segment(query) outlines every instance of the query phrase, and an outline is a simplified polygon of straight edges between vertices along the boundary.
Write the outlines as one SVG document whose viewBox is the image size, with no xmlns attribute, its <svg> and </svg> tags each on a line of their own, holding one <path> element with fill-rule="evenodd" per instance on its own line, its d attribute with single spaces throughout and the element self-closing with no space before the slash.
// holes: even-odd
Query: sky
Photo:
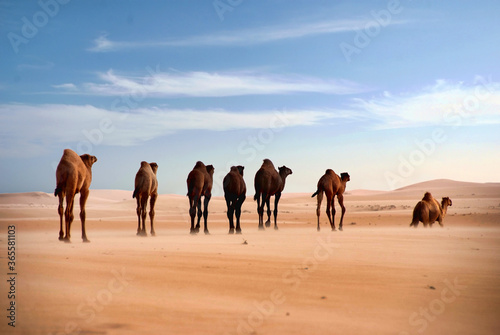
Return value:
<svg viewBox="0 0 500 335">
<path fill-rule="evenodd" d="M 0 193 L 39 191 L 52 193 L 55 187 L 55 170 L 65 148 L 97 156 L 91 188 L 133 190 L 135 175 L 142 161 L 158 163 L 159 193 L 186 195 L 186 177 L 198 160 L 215 166 L 213 195 L 222 196 L 222 180 L 232 165 L 244 165 L 248 195 L 254 194 L 253 177 L 265 158 L 271 159 L 276 168 L 285 165 L 294 171 L 286 180 L 285 192 L 314 192 L 318 180 L 327 169 L 351 174 L 348 189 L 392 190 L 415 183 L 440 178 L 476 182 L 500 182 L 500 26 L 498 1 L 463 1 L 399 0 L 379 1 L 251 0 L 92 1 L 62 0 L 20 1 L 1 0 L 0 11 Z"/>
</svg>

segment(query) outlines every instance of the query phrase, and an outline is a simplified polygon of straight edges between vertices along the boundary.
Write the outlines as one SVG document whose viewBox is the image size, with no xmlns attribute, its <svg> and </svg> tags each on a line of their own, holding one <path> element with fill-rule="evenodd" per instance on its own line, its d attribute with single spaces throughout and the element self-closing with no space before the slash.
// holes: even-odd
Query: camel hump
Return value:
<svg viewBox="0 0 500 335">
<path fill-rule="evenodd" d="M 430 192 L 427 192 L 423 195 L 425 196 L 421 199 L 424 201 L 431 201 L 433 198 Z"/>
<path fill-rule="evenodd" d="M 266 159 L 263 160 L 263 163 L 261 167 L 264 168 L 273 168 L 274 170 L 274 165 L 271 160 L 266 158 Z"/>
<path fill-rule="evenodd" d="M 145 162 L 147 161 L 142 161 L 141 164 L 141 168 L 144 168 L 149 166 L 149 163 Z"/>
<path fill-rule="evenodd" d="M 205 164 L 203 162 L 199 161 L 197 161 L 194 167 L 194 169 L 199 168 L 204 168 L 205 166 Z"/>
<path fill-rule="evenodd" d="M 326 175 L 331 174 L 335 174 L 335 173 L 332 169 L 327 169 L 325 172 L 325 174 L 328 174 Z"/>
</svg>

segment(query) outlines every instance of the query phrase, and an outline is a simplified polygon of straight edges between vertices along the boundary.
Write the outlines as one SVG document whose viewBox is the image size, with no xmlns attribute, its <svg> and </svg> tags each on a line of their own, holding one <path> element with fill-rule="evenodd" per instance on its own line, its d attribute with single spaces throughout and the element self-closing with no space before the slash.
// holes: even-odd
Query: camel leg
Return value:
<svg viewBox="0 0 500 335">
<path fill-rule="evenodd" d="M 204 208 L 203 212 L 204 224 L 204 233 L 207 235 L 209 235 L 209 231 L 207 225 L 208 212 L 208 208 L 209 202 L 211 198 L 211 195 L 205 195 L 204 198 Z"/>
<path fill-rule="evenodd" d="M 136 199 L 137 204 L 136 211 L 138 219 L 138 226 L 136 235 L 139 236 L 141 233 L 141 195 L 139 194 L 137 194 Z"/>
<path fill-rule="evenodd" d="M 332 229 L 332 231 L 335 231 L 334 219 L 335 213 L 334 200 L 332 196 L 328 194 L 327 195 L 327 204 L 326 213 L 328 217 L 330 225 Z M 332 216 L 333 214 L 333 218 Z"/>
<path fill-rule="evenodd" d="M 241 232 L 240 222 L 241 210 L 242 205 L 246 198 L 246 195 L 244 194 L 237 199 L 236 204 L 236 234 L 241 234 L 242 230 Z"/>
<path fill-rule="evenodd" d="M 278 230 L 277 222 L 278 206 L 279 201 L 281 196 L 281 192 L 276 194 L 275 195 L 275 204 L 273 213 L 274 217 L 274 229 L 277 230 Z"/>
<path fill-rule="evenodd" d="M 145 196 L 141 198 L 141 221 L 140 236 L 147 236 L 145 225 L 147 214 L 147 206 L 148 196 Z"/>
<path fill-rule="evenodd" d="M 344 215 L 346 211 L 346 209 L 343 203 L 343 195 L 337 195 L 338 202 L 341 208 L 341 217 L 339 225 L 339 230 L 342 231 L 343 229 L 343 221 Z"/>
<path fill-rule="evenodd" d="M 229 234 L 234 234 L 234 224 L 233 217 L 235 209 L 234 206 L 234 199 L 228 195 L 225 195 L 225 197 L 227 208 L 227 215 L 229 222 Z"/>
<path fill-rule="evenodd" d="M 264 230 L 263 219 L 265 199 L 265 195 L 262 193 L 258 198 L 257 196 L 258 209 L 257 207 L 259 218 L 259 230 Z"/>
<path fill-rule="evenodd" d="M 66 233 L 64 240 L 66 242 L 70 242 L 70 236 L 71 238 L 70 232 L 71 224 L 74 218 L 73 214 L 73 210 L 74 200 L 75 194 L 71 192 L 67 194 L 66 201 L 65 219 Z"/>
<path fill-rule="evenodd" d="M 63 208 L 64 194 L 65 193 L 61 192 L 58 194 L 59 200 L 58 212 L 60 219 L 60 225 L 59 240 L 61 241 L 64 239 L 63 224 L 64 211 Z"/>
<path fill-rule="evenodd" d="M 317 195 L 317 207 L 316 211 L 317 217 L 317 231 L 320 231 L 320 210 L 323 197 L 323 193 L 321 190 Z"/>
<path fill-rule="evenodd" d="M 198 198 L 197 203 L 197 223 L 195 227 L 195 232 L 198 233 L 200 228 L 200 223 L 202 215 L 201 202 L 201 194 Z"/>
<path fill-rule="evenodd" d="M 266 227 L 270 227 L 271 210 L 270 209 L 270 198 L 269 194 L 266 198 L 265 202 L 267 209 L 267 221 L 266 219 L 265 225 Z"/>
<path fill-rule="evenodd" d="M 90 242 L 87 237 L 86 234 L 85 223 L 86 217 L 85 206 L 89 193 L 88 189 L 87 191 L 82 191 L 80 194 L 80 217 L 82 229 L 82 240 L 87 243 Z"/>
<path fill-rule="evenodd" d="M 336 211 L 334 201 L 334 195 L 331 200 L 331 215 L 332 213 L 331 221 L 332 231 L 336 231 L 335 224 L 335 217 Z"/>
<path fill-rule="evenodd" d="M 189 212 L 191 220 L 191 224 L 190 233 L 195 235 L 196 231 L 194 226 L 194 222 L 196 214 L 196 207 L 198 203 L 198 197 L 196 196 L 189 196 L 190 206 Z"/>
<path fill-rule="evenodd" d="M 150 204 L 150 210 L 149 214 L 151 223 L 151 231 L 150 229 L 151 236 L 155 236 L 154 223 L 155 211 L 154 209 L 157 197 L 157 194 L 153 194 L 151 195 Z"/>
</svg>

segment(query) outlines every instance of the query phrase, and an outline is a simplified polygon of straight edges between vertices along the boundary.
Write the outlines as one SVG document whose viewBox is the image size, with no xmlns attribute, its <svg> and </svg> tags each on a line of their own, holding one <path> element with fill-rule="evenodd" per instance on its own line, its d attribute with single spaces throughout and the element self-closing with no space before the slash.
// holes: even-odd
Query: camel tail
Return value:
<svg viewBox="0 0 500 335">
<path fill-rule="evenodd" d="M 136 198 L 138 191 L 138 189 L 135 189 L 133 193 L 133 198 Z"/>
<path fill-rule="evenodd" d="M 61 187 L 57 187 L 54 192 L 54 195 L 55 197 L 59 195 L 60 192 L 61 194 L 62 189 Z"/>
<path fill-rule="evenodd" d="M 318 196 L 319 190 L 316 191 L 316 192 L 311 195 L 311 197 L 315 197 L 317 194 Z"/>
</svg>

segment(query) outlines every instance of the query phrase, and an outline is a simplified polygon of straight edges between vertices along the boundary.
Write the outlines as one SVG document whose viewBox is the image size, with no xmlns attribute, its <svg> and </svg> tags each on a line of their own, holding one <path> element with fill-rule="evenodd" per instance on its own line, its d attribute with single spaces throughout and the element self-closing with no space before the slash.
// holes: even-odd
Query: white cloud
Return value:
<svg viewBox="0 0 500 335">
<path fill-rule="evenodd" d="M 276 128 L 315 125 L 327 119 L 348 117 L 346 115 L 332 110 L 316 111 L 317 110 L 259 111 L 233 112 L 222 110 L 179 110 L 159 108 L 145 108 L 133 110 L 127 113 L 98 108 L 90 105 L 73 105 L 53 104 L 37 105 L 15 104 L 0 105 L 0 156 L 26 156 L 39 155 L 52 146 L 62 144 L 82 145 L 82 150 L 90 145 L 130 146 L 183 130 L 201 130 L 220 131 L 242 129 Z"/>
<path fill-rule="evenodd" d="M 244 72 L 223 73 L 195 72 L 152 72 L 143 77 L 117 75 L 112 69 L 104 73 L 100 73 L 99 76 L 102 82 L 96 83 L 84 83 L 78 91 L 82 94 L 90 94 L 110 96 L 135 95 L 158 97 L 220 97 L 254 95 L 265 95 L 299 93 L 350 94 L 368 91 L 367 88 L 347 80 L 329 79 L 330 80 L 294 75 L 281 75 L 259 74 Z M 54 85 L 53 87 L 66 89 L 71 85 L 77 87 L 72 84 Z"/>
<path fill-rule="evenodd" d="M 370 99 L 354 99 L 351 105 L 353 109 L 367 113 L 382 129 L 427 126 L 435 125 L 456 126 L 463 125 L 500 124 L 500 83 L 478 76 L 474 80 L 473 84 L 467 85 L 463 83 L 454 83 L 444 80 L 436 80 L 435 84 L 415 93 L 394 94 L 386 91 L 381 96 Z"/>
<path fill-rule="evenodd" d="M 194 47 L 205 46 L 246 45 L 266 43 L 281 40 L 299 38 L 318 35 L 338 33 L 363 29 L 367 23 L 373 21 L 373 18 L 368 19 L 339 20 L 297 24 L 297 23 L 286 26 L 277 26 L 218 33 L 198 36 L 193 36 L 180 39 L 174 39 L 159 41 L 113 41 L 107 38 L 107 34 L 102 35 L 94 40 L 94 45 L 87 50 L 94 52 L 107 52 L 131 49 L 163 47 Z M 401 24 L 407 22 L 400 20 L 392 20 L 389 24 Z"/>
</svg>

